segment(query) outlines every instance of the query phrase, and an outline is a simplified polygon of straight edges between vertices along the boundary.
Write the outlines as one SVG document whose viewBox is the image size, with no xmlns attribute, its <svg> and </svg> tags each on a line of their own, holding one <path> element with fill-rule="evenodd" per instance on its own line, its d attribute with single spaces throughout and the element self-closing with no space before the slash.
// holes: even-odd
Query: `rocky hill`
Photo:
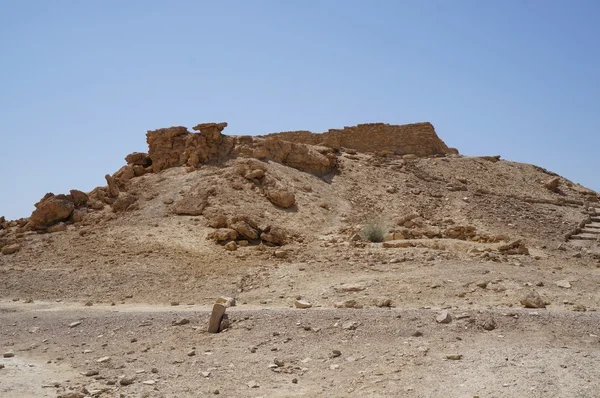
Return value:
<svg viewBox="0 0 600 398">
<path fill-rule="evenodd" d="M 556 247 L 578 231 L 599 199 L 597 193 L 535 166 L 501 160 L 499 156 L 463 157 L 439 139 L 430 123 L 396 126 L 371 123 L 320 134 L 291 132 L 260 137 L 223 135 L 227 123 L 205 123 L 194 126 L 195 134 L 180 126 L 147 132 L 148 152 L 126 155 L 127 165 L 106 178 L 108 184 L 86 193 L 74 189 L 68 194 L 45 194 L 28 220 L 2 221 L 0 266 L 22 267 L 40 272 L 34 285 L 16 275 L 4 275 L 11 281 L 5 291 L 41 297 L 79 296 L 88 289 L 109 293 L 116 291 L 112 274 L 160 263 L 184 273 L 188 266 L 203 272 L 240 272 L 234 267 L 251 266 L 254 258 L 284 258 L 292 262 L 320 254 L 323 248 L 369 247 L 361 233 L 367 224 L 385 234 L 383 247 L 428 247 L 444 251 L 444 256 L 456 258 L 468 253 L 507 260 L 506 253 L 527 254 L 530 247 Z M 80 268 L 89 271 L 89 278 L 100 280 L 70 293 L 67 287 Z M 118 281 L 150 298 L 160 298 L 138 280 Z"/>
<path fill-rule="evenodd" d="M 600 206 L 598 193 L 536 166 L 503 160 L 500 156 L 466 157 L 445 145 L 429 123 L 398 126 L 367 124 L 322 133 L 290 132 L 253 137 L 222 134 L 226 123 L 203 123 L 190 132 L 184 127 L 171 127 L 147 132 L 148 152 L 127 154 L 125 166 L 106 178 L 107 185 L 88 191 L 44 195 L 29 218 L 10 221 L 0 217 L 0 340 L 4 354 L 0 361 L 0 395 L 24 397 L 192 396 L 222 394 L 226 396 L 320 396 L 345 397 L 357 392 L 369 396 L 486 396 L 595 397 L 600 388 L 597 311 L 600 307 Z M 216 325 L 228 333 L 207 334 L 211 307 L 217 299 L 231 306 L 227 326 Z"/>
</svg>

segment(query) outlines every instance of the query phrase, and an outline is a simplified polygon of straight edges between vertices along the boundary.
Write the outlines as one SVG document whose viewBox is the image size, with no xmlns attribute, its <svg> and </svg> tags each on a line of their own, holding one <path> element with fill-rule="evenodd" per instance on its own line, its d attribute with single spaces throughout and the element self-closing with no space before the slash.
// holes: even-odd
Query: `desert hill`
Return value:
<svg viewBox="0 0 600 398">
<path fill-rule="evenodd" d="M 94 381 L 69 376 L 71 391 L 96 391 L 95 397 L 120 391 L 148 396 L 188 396 L 199 371 L 192 366 L 210 367 L 202 394 L 219 389 L 228 396 L 255 396 L 242 379 L 261 378 L 266 396 L 320 396 L 345 396 L 351 390 L 373 396 L 397 396 L 397 392 L 344 375 L 324 382 L 319 374 L 337 369 L 329 352 L 341 341 L 357 353 L 341 364 L 355 374 L 387 375 L 388 384 L 422 396 L 457 396 L 432 381 L 439 373 L 474 392 L 487 391 L 494 396 L 526 396 L 532 382 L 543 396 L 560 396 L 544 390 L 549 379 L 563 378 L 556 353 L 548 351 L 544 341 L 560 346 L 577 341 L 572 350 L 589 354 L 568 367 L 593 382 L 588 392 L 599 386 L 591 364 L 599 359 L 594 316 L 600 305 L 600 253 L 598 246 L 600 205 L 598 193 L 536 166 L 503 160 L 500 156 L 464 156 L 445 144 L 429 122 L 398 126 L 380 123 L 359 125 L 318 134 L 300 131 L 254 136 L 224 135 L 225 123 L 203 123 L 190 132 L 184 127 L 171 127 L 147 132 L 148 152 L 127 154 L 125 167 L 106 177 L 107 185 L 88 192 L 44 195 L 29 218 L 11 221 L 0 219 L 0 254 L 1 299 L 12 324 L 55 331 L 55 320 L 68 324 L 76 316 L 89 322 L 49 351 L 58 356 L 62 350 L 70 351 L 68 364 L 86 370 L 91 362 L 67 341 L 113 358 L 113 362 L 100 364 L 100 376 Z M 240 314 L 221 342 L 229 348 L 219 354 L 225 362 L 259 363 L 258 368 L 241 368 L 240 379 L 228 373 L 227 384 L 216 376 L 231 369 L 220 362 L 185 365 L 196 353 L 175 357 L 179 343 L 192 347 L 217 344 L 213 337 L 196 333 L 205 328 L 206 316 L 192 319 L 193 335 L 170 331 L 166 311 L 157 305 L 171 305 L 172 311 L 193 311 L 211 304 L 220 296 L 236 297 Z M 523 374 L 510 368 L 518 386 L 509 391 L 493 384 L 504 370 L 486 361 L 486 355 L 521 358 L 524 350 L 546 364 L 547 375 Z M 163 375 L 166 384 L 104 385 L 104 380 L 118 380 L 142 367 L 164 366 L 183 379 Z M 449 367 L 428 351 L 462 351 L 471 361 L 458 370 Z M 20 337 L 7 325 L 1 332 L 2 339 L 26 350 L 38 336 L 32 332 Z M 131 361 L 116 363 L 114 359 L 138 351 L 126 347 L 132 335 L 148 346 Z M 538 318 L 522 308 L 533 306 L 550 310 L 540 322 L 555 329 L 538 329 Z M 280 350 L 294 366 L 268 365 L 274 351 Z M 46 325 L 37 326 L 21 319 L 30 307 Z M 317 358 L 327 367 L 311 374 L 311 363 L 299 361 L 303 356 Z M 300 298 L 310 303 L 312 313 L 302 316 L 294 307 Z M 474 369 L 488 369 L 477 383 L 465 382 Z M 96 335 L 122 336 L 102 345 L 93 342 Z M 461 315 L 436 321 L 437 311 L 444 309 Z M 404 353 L 390 359 L 388 341 Z M 518 338 L 526 331 L 532 343 L 524 349 Z M 578 380 L 567 377 L 568 391 L 575 391 Z M 487 333 L 497 328 L 506 339 L 502 341 Z M 104 311 L 127 312 L 111 319 Z M 145 312 L 153 310 L 154 330 Z M 295 380 L 280 386 L 282 376 Z M 272 352 L 255 348 L 272 344 Z M 371 335 L 387 336 L 373 342 Z M 402 369 L 403 377 L 391 377 Z M 35 354 L 46 360 L 46 352 Z M 389 370 L 394 362 L 401 368 Z"/>
<path fill-rule="evenodd" d="M 388 245 L 439 248 L 439 254 L 449 258 L 498 252 L 497 246 L 513 244 L 512 251 L 527 255 L 528 247 L 557 247 L 576 231 L 598 200 L 597 193 L 535 166 L 501 160 L 499 156 L 467 157 L 446 146 L 428 123 L 399 126 L 371 124 L 330 131 L 321 135 L 305 132 L 288 132 L 259 137 L 222 135 L 226 123 L 207 123 L 196 126 L 194 134 L 179 126 L 147 132 L 149 152 L 127 155 L 128 164 L 106 179 L 108 184 L 87 194 L 76 190 L 67 195 L 46 194 L 29 219 L 3 222 L 0 244 L 5 251 L 0 264 L 31 273 L 35 284 L 17 274 L 5 293 L 47 298 L 64 297 L 80 298 L 90 288 L 97 294 L 115 294 L 116 284 L 139 292 L 144 299 L 157 298 L 154 285 L 129 278 L 112 278 L 126 271 L 146 270 L 143 279 L 151 280 L 164 272 L 212 274 L 237 273 L 257 262 L 298 261 L 329 251 L 352 248 L 360 251 L 371 245 L 359 235 L 366 224 L 383 230 Z M 99 283 L 86 283 L 79 289 L 68 291 L 79 271 Z M 512 261 L 505 254 L 498 261 Z M 403 147 L 420 154 L 402 152 Z"/>
</svg>

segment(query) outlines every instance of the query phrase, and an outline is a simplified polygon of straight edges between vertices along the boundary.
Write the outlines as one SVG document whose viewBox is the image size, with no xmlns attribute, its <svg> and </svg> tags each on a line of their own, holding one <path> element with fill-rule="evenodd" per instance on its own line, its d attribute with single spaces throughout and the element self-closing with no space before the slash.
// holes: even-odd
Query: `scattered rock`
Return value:
<svg viewBox="0 0 600 398">
<path fill-rule="evenodd" d="M 95 376 L 99 374 L 99 371 L 97 370 L 89 370 L 85 372 L 80 373 L 83 375 L 87 377 Z"/>
<path fill-rule="evenodd" d="M 284 208 L 288 208 L 294 205 L 296 202 L 294 194 L 289 191 L 285 189 L 279 188 L 267 188 L 265 193 L 267 198 L 275 205 Z"/>
<path fill-rule="evenodd" d="M 528 293 L 527 294 L 520 302 L 525 308 L 545 308 L 547 304 L 537 292 L 533 290 Z"/>
<path fill-rule="evenodd" d="M 513 255 L 523 254 L 524 255 L 529 254 L 529 251 L 525 245 L 521 240 L 515 240 L 503 245 L 498 246 L 498 251 L 504 254 Z"/>
<path fill-rule="evenodd" d="M 210 196 L 214 194 L 215 190 L 212 188 L 207 189 L 200 185 L 198 185 L 183 196 L 181 199 L 174 203 L 173 210 L 177 215 L 186 215 L 197 216 L 202 214 L 204 210 L 208 205 L 208 200 Z"/>
<path fill-rule="evenodd" d="M 78 326 L 83 322 L 79 321 L 74 321 L 76 322 L 73 322 L 69 324 L 69 328 L 73 328 Z"/>
<path fill-rule="evenodd" d="M 105 363 L 109 361 L 110 361 L 111 357 L 107 356 L 103 357 L 102 357 L 96 360 L 97 363 Z"/>
<path fill-rule="evenodd" d="M 191 350 L 187 352 L 187 356 L 191 357 L 196 355 L 196 351 L 192 349 L 193 350 Z"/>
<path fill-rule="evenodd" d="M 238 235 L 245 239 L 252 240 L 258 239 L 259 235 L 259 231 L 251 226 L 248 222 L 244 221 L 239 221 L 229 226 L 236 231 Z"/>
<path fill-rule="evenodd" d="M 64 222 L 60 222 L 52 226 L 50 226 L 46 231 L 50 233 L 63 232 L 67 230 L 67 226 Z"/>
<path fill-rule="evenodd" d="M 496 329 L 497 325 L 494 319 L 495 318 L 490 317 L 482 321 L 481 325 L 484 330 L 491 331 L 495 329 Z"/>
<path fill-rule="evenodd" d="M 56 398 L 85 398 L 85 394 L 81 392 L 71 391 L 58 395 L 58 397 Z"/>
<path fill-rule="evenodd" d="M 339 292 L 357 292 L 365 290 L 366 286 L 362 283 L 353 283 L 351 284 L 343 284 L 339 286 L 334 287 L 334 291 L 335 290 Z"/>
<path fill-rule="evenodd" d="M 132 384 L 135 382 L 136 378 L 134 377 L 123 377 L 119 382 L 119 384 L 123 386 L 127 386 Z"/>
<path fill-rule="evenodd" d="M 571 285 L 569 281 L 567 280 L 560 280 L 556 282 L 555 281 L 556 286 L 563 288 L 567 288 L 567 289 L 571 288 Z"/>
<path fill-rule="evenodd" d="M 190 320 L 186 318 L 182 318 L 175 321 L 173 321 L 172 325 L 174 326 L 178 326 L 185 325 L 190 323 Z"/>
<path fill-rule="evenodd" d="M 224 245 L 224 248 L 229 251 L 233 251 L 237 250 L 238 246 L 236 242 L 235 241 L 231 241 Z"/>
<path fill-rule="evenodd" d="M 2 254 L 5 255 L 10 255 L 18 252 L 19 250 L 20 252 L 21 246 L 18 244 L 11 244 L 13 245 L 4 246 L 2 249 Z"/>
<path fill-rule="evenodd" d="M 556 191 L 558 188 L 560 182 L 560 178 L 558 177 L 554 177 L 544 183 L 545 188 L 551 191 Z"/>
<path fill-rule="evenodd" d="M 483 289 L 486 289 L 488 285 L 491 282 L 487 281 L 479 281 L 476 283 L 476 287 L 477 286 Z"/>
<path fill-rule="evenodd" d="M 285 250 L 276 250 L 274 253 L 274 255 L 276 258 L 283 259 L 288 257 L 288 252 Z"/>
<path fill-rule="evenodd" d="M 383 308 L 392 307 L 393 305 L 393 303 L 391 299 L 387 298 L 378 298 L 380 299 L 376 299 L 374 304 L 375 304 L 376 307 Z"/>
<path fill-rule="evenodd" d="M 286 239 L 286 232 L 282 229 L 277 227 L 269 226 L 263 232 L 260 237 L 264 241 L 279 246 L 284 244 Z"/>
<path fill-rule="evenodd" d="M 294 304 L 296 308 L 305 309 L 310 308 L 312 307 L 312 303 L 308 302 L 310 301 L 302 300 L 296 300 L 294 303 Z"/>
<path fill-rule="evenodd" d="M 260 386 L 260 385 L 257 381 L 253 380 L 249 382 L 248 381 L 247 386 L 250 388 L 259 388 Z"/>
<path fill-rule="evenodd" d="M 210 233 L 209 238 L 214 240 L 217 242 L 223 242 L 236 240 L 238 236 L 238 234 L 234 229 L 228 228 L 220 228 Z"/>
<path fill-rule="evenodd" d="M 446 355 L 446 359 L 451 360 L 460 360 L 464 357 L 463 356 L 462 354 L 448 354 L 450 355 Z"/>
<path fill-rule="evenodd" d="M 343 322 L 342 329 L 347 330 L 356 330 L 360 324 L 358 321 L 348 321 L 344 323 Z"/>
<path fill-rule="evenodd" d="M 265 171 L 261 169 L 255 169 L 250 171 L 244 175 L 245 178 L 251 180 L 255 180 L 253 179 L 259 180 L 263 178 L 265 174 Z"/>
<path fill-rule="evenodd" d="M 436 317 L 436 322 L 442 324 L 447 324 L 452 322 L 452 315 L 447 311 L 441 311 Z"/>
<path fill-rule="evenodd" d="M 14 351 L 11 350 L 9 351 L 4 352 L 3 357 L 6 358 L 11 358 L 15 356 L 15 355 Z"/>
<path fill-rule="evenodd" d="M 335 303 L 334 306 L 336 308 L 350 308 L 359 309 L 363 308 L 363 305 L 359 304 L 356 300 L 352 299 L 350 299 L 344 301 Z"/>
</svg>

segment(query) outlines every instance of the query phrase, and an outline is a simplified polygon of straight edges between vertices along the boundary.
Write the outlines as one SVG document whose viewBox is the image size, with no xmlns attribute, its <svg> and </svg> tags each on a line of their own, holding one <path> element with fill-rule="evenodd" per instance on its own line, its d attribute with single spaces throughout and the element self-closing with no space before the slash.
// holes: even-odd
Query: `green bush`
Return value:
<svg viewBox="0 0 600 398">
<path fill-rule="evenodd" d="M 371 242 L 383 242 L 387 232 L 385 227 L 380 222 L 376 221 L 370 221 L 363 226 L 360 233 L 363 239 L 367 240 Z"/>
</svg>

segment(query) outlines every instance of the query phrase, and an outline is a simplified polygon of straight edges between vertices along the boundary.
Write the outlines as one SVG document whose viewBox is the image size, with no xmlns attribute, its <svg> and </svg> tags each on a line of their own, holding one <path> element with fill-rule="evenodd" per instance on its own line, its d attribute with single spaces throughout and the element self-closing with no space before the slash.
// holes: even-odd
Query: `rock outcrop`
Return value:
<svg viewBox="0 0 600 398">
<path fill-rule="evenodd" d="M 231 153 L 235 141 L 233 137 L 221 135 L 221 131 L 226 127 L 228 123 L 203 123 L 193 128 L 200 133 L 190 133 L 186 127 L 179 126 L 148 131 L 147 138 L 149 149 L 148 155 L 151 161 L 153 171 L 158 172 L 167 168 L 187 165 L 188 166 L 197 167 L 203 163 L 223 159 Z"/>
<path fill-rule="evenodd" d="M 330 148 L 323 148 L 317 149 L 305 144 L 290 142 L 276 138 L 262 138 L 247 136 L 227 136 L 221 133 L 228 123 L 204 123 L 193 127 L 199 133 L 191 133 L 184 127 L 180 126 L 148 131 L 147 136 L 147 141 L 149 148 L 148 156 L 150 160 L 143 164 L 151 164 L 152 172 L 158 172 L 171 167 L 185 166 L 198 167 L 205 163 L 222 161 L 230 157 L 245 157 L 278 162 L 297 169 L 318 175 L 323 175 L 335 170 L 337 166 L 336 157 Z M 126 159 L 131 165 L 143 158 L 143 154 L 134 154 L 129 155 Z"/>
</svg>

